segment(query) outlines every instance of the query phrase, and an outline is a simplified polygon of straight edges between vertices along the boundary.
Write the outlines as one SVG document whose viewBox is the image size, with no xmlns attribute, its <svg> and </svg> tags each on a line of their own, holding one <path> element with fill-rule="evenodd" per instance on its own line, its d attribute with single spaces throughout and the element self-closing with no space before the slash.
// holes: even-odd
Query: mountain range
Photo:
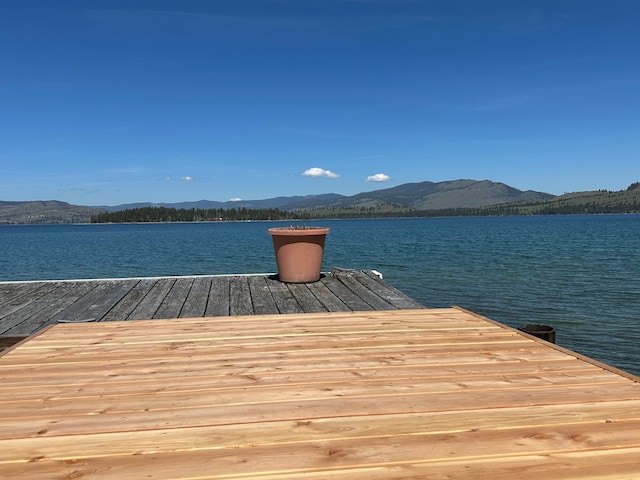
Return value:
<svg viewBox="0 0 640 480">
<path fill-rule="evenodd" d="M 104 211 L 116 211 L 150 206 L 183 209 L 229 209 L 233 208 L 262 209 L 276 208 L 282 210 L 302 210 L 322 208 L 364 208 L 388 205 L 395 205 L 417 210 L 433 210 L 458 208 L 481 207 L 514 202 L 534 202 L 557 198 L 551 194 L 529 190 L 522 191 L 502 183 L 485 180 L 460 179 L 451 181 L 435 182 L 426 181 L 414 183 L 408 183 L 389 188 L 360 193 L 349 196 L 332 193 L 316 195 L 280 197 L 259 200 L 221 201 L 204 200 L 192 202 L 168 203 L 135 203 L 112 206 L 80 206 L 58 201 L 44 201 L 22 202 L 0 201 L 0 224 L 71 223 L 82 223 L 89 222 L 92 215 Z"/>
<path fill-rule="evenodd" d="M 485 180 L 480 181 L 464 179 L 436 183 L 428 181 L 404 184 L 394 187 L 359 193 L 351 196 L 346 196 L 333 193 L 316 195 L 280 197 L 258 200 L 241 200 L 224 202 L 205 200 L 191 202 L 169 203 L 145 203 L 125 204 L 114 206 L 102 206 L 94 208 L 110 211 L 117 211 L 127 209 L 153 206 L 186 209 L 196 208 L 201 209 L 236 208 L 297 210 L 334 207 L 335 208 L 370 207 L 386 204 L 393 204 L 415 209 L 424 210 L 452 208 L 478 207 L 511 202 L 545 200 L 555 197 L 550 194 L 528 190 L 522 191 L 504 184 Z"/>
</svg>

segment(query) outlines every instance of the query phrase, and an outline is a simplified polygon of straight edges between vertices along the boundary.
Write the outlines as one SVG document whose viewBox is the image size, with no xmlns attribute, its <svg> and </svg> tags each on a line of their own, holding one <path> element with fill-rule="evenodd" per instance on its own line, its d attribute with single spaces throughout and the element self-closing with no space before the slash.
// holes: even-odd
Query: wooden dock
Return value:
<svg viewBox="0 0 640 480">
<path fill-rule="evenodd" d="M 272 480 L 313 479 L 386 480 L 438 478 L 475 479 L 640 479 L 640 379 L 461 309 L 448 308 L 271 315 L 71 324 L 56 324 L 4 353 L 0 358 L 0 471 L 4 479 L 178 480 L 231 479 Z"/>
<path fill-rule="evenodd" d="M 319 282 L 304 284 L 286 284 L 278 281 L 276 275 L 236 275 L 86 280 L 30 282 L 0 282 L 0 349 L 36 332 L 46 326 L 62 322 L 99 322 L 128 320 L 182 318 L 290 313 L 307 313 L 420 308 L 421 305 L 388 284 L 372 271 L 357 271 L 334 268 L 331 272 L 324 274 Z"/>
</svg>

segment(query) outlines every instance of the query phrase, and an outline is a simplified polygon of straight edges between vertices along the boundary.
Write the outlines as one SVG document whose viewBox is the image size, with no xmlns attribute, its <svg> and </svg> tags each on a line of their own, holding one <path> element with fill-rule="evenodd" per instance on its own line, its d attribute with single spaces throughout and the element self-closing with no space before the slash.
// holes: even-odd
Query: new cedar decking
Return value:
<svg viewBox="0 0 640 480">
<path fill-rule="evenodd" d="M 450 308 L 336 313 L 316 313 L 55 325 L 0 356 L 0 473 L 11 480 L 73 478 L 110 480 L 245 479 L 258 480 L 325 479 L 374 480 L 442 478 L 471 479 L 640 479 L 640 380 L 463 310 Z"/>
<path fill-rule="evenodd" d="M 123 320 L 156 319 L 262 314 L 345 311 L 356 311 L 419 308 L 419 304 L 385 282 L 372 272 L 334 269 L 318 282 L 306 284 L 284 284 L 271 275 L 241 275 L 121 279 L 31 282 L 0 282 L 0 342 L 4 336 L 8 343 L 34 333 L 45 326 L 61 322 L 89 321 L 100 322 Z"/>
</svg>

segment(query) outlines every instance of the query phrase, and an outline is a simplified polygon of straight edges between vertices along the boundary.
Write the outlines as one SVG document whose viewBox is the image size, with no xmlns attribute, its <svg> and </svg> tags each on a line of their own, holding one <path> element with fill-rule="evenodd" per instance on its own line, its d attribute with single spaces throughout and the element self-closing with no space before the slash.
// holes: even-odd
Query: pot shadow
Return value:
<svg viewBox="0 0 640 480">
<path fill-rule="evenodd" d="M 298 283 L 302 284 L 307 283 L 316 283 L 316 282 L 321 280 L 326 277 L 326 274 L 322 273 L 321 273 L 319 279 L 315 281 L 311 282 L 281 282 L 284 283 Z M 271 274 L 266 277 L 270 280 L 280 281 L 279 275 L 276 273 L 277 274 Z"/>
</svg>

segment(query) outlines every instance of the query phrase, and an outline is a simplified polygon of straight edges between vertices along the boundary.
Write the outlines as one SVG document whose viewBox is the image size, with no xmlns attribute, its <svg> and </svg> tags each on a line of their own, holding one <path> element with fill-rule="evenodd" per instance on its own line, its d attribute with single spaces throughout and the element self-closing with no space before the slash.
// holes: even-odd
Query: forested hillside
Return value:
<svg viewBox="0 0 640 480">
<path fill-rule="evenodd" d="M 84 223 L 89 222 L 92 215 L 101 211 L 95 208 L 68 204 L 67 202 L 53 201 L 42 201 L 22 202 L 0 201 L 0 224 L 61 224 Z"/>
</svg>

